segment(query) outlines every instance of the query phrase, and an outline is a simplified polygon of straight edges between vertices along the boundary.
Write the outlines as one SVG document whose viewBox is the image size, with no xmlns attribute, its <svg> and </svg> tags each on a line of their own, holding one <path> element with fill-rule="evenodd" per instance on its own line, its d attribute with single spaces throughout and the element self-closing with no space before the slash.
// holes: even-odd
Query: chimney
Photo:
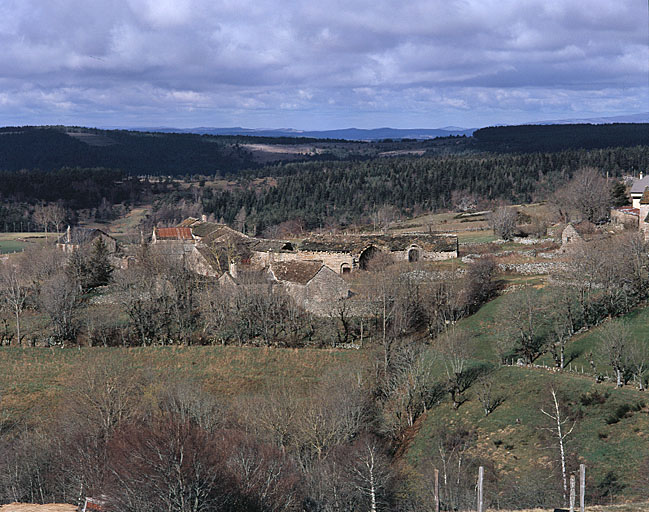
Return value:
<svg viewBox="0 0 649 512">
<path fill-rule="evenodd" d="M 66 241 L 68 244 L 71 243 L 71 229 L 69 225 L 68 224 L 66 231 Z"/>
<path fill-rule="evenodd" d="M 229 267 L 229 272 L 232 277 L 235 278 L 237 277 L 237 266 L 235 261 L 234 260 L 230 260 Z"/>
<path fill-rule="evenodd" d="M 641 181 L 643 178 L 643 173 L 644 172 L 640 171 L 639 178 Z"/>
<path fill-rule="evenodd" d="M 202 222 L 207 222 L 207 216 L 206 214 L 202 214 L 201 217 Z"/>
</svg>

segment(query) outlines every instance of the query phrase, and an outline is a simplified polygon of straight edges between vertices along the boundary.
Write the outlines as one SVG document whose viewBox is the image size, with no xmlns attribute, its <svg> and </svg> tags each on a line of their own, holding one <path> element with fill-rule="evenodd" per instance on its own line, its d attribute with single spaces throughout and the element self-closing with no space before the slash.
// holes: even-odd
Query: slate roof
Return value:
<svg viewBox="0 0 649 512">
<path fill-rule="evenodd" d="M 227 226 L 226 225 L 212 222 L 200 222 L 192 226 L 192 231 L 194 235 L 202 238 L 211 235 L 217 236 L 226 232 L 235 233 L 242 237 L 246 237 L 246 235 Z"/>
<path fill-rule="evenodd" d="M 317 274 L 324 265 L 322 261 L 289 261 L 272 263 L 270 269 L 273 274 L 278 281 L 285 281 L 305 285 Z"/>
<path fill-rule="evenodd" d="M 226 251 L 222 251 L 214 250 L 204 246 L 197 246 L 197 249 L 203 257 L 207 263 L 215 272 L 222 273 L 228 270 L 229 266 L 228 255 Z"/>
<path fill-rule="evenodd" d="M 404 251 L 414 244 L 426 251 L 433 252 L 445 252 L 457 250 L 457 237 L 453 235 L 438 235 L 423 233 L 412 233 L 414 234 L 390 235 L 365 235 L 315 236 L 307 238 L 297 244 L 297 248 L 302 251 L 325 252 L 336 252 L 358 254 L 371 245 L 387 248 L 391 251 Z"/>
<path fill-rule="evenodd" d="M 188 218 L 182 221 L 177 227 L 191 227 L 191 226 L 200 221 L 197 219 L 192 217 L 188 217 Z"/>
<path fill-rule="evenodd" d="M 157 240 L 193 240 L 192 232 L 191 228 L 185 227 L 176 227 L 172 228 L 155 228 L 155 232 Z"/>
<path fill-rule="evenodd" d="M 256 251 L 263 252 L 273 252 L 290 251 L 294 251 L 294 247 L 292 243 L 285 241 L 281 240 L 263 239 L 251 239 L 250 248 Z"/>
<path fill-rule="evenodd" d="M 60 236 L 57 242 L 60 244 L 66 244 L 81 245 L 90 242 L 100 235 L 110 238 L 114 238 L 102 230 L 95 228 L 89 228 L 75 227 L 70 229 L 70 241 L 68 241 L 67 232 Z"/>
<path fill-rule="evenodd" d="M 631 189 L 631 194 L 643 194 L 646 188 L 649 187 L 649 174 L 641 179 L 634 179 Z"/>
</svg>

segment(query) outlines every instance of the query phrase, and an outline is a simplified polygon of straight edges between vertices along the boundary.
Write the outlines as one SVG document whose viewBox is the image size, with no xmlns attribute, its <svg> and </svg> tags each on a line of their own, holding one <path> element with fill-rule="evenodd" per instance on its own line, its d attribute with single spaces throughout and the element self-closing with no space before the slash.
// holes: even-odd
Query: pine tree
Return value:
<svg viewBox="0 0 649 512">
<path fill-rule="evenodd" d="M 98 237 L 93 246 L 92 252 L 88 264 L 90 275 L 89 284 L 89 288 L 106 285 L 111 281 L 112 273 L 114 269 L 110 262 L 108 249 L 105 243 L 101 237 Z"/>
</svg>

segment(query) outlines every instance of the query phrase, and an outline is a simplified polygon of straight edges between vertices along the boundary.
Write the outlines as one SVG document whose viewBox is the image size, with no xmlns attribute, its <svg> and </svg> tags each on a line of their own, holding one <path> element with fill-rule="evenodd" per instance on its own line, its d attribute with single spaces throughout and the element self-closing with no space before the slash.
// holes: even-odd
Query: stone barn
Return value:
<svg viewBox="0 0 649 512">
<path fill-rule="evenodd" d="M 281 262 L 275 262 L 270 265 L 268 272 L 274 281 L 281 285 L 287 293 L 296 303 L 307 311 L 319 316 L 327 316 L 331 311 L 333 306 L 337 301 L 350 297 L 351 291 L 345 280 L 336 272 L 324 265 L 322 261 L 285 261 Z"/>
<path fill-rule="evenodd" d="M 195 244 L 203 265 L 209 265 L 216 274 L 220 275 L 228 270 L 232 264 L 252 270 L 262 270 L 277 262 L 300 261 L 320 261 L 331 270 L 338 274 L 345 274 L 357 269 L 365 269 L 369 261 L 378 254 L 390 254 L 394 260 L 410 262 L 443 260 L 458 257 L 458 236 L 421 233 L 410 233 L 395 235 L 316 235 L 295 241 L 264 239 L 251 237 L 222 224 L 189 219 L 177 228 L 157 228 L 152 238 L 153 242 L 174 241 Z"/>
<path fill-rule="evenodd" d="M 57 247 L 65 252 L 73 252 L 82 247 L 91 247 L 94 242 L 100 237 L 111 255 L 115 255 L 119 250 L 119 245 L 116 239 L 100 229 L 92 228 L 86 228 L 78 227 L 72 228 L 68 226 L 64 235 L 59 238 L 57 242 Z"/>
<path fill-rule="evenodd" d="M 328 267 L 338 273 L 343 274 L 359 269 L 364 270 L 372 258 L 382 253 L 390 255 L 396 261 L 406 261 L 410 262 L 443 260 L 458 257 L 458 240 L 456 235 L 437 235 L 422 233 L 411 233 L 395 235 L 324 235 L 309 237 L 295 243 L 293 247 L 294 251 L 285 250 L 277 252 L 274 256 L 274 261 L 305 260 L 321 260 Z"/>
</svg>

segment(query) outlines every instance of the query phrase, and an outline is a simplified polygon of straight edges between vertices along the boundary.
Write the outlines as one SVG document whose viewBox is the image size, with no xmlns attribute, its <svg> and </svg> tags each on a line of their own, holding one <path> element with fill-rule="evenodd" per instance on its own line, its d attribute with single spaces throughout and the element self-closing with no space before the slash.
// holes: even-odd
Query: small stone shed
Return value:
<svg viewBox="0 0 649 512">
<path fill-rule="evenodd" d="M 292 297 L 295 302 L 306 310 L 314 314 L 322 316 L 329 314 L 332 304 L 351 295 L 351 291 L 345 280 L 340 275 L 329 268 L 321 261 L 286 261 L 272 263 L 268 270 L 273 280 L 283 287 L 287 294 Z"/>
</svg>

